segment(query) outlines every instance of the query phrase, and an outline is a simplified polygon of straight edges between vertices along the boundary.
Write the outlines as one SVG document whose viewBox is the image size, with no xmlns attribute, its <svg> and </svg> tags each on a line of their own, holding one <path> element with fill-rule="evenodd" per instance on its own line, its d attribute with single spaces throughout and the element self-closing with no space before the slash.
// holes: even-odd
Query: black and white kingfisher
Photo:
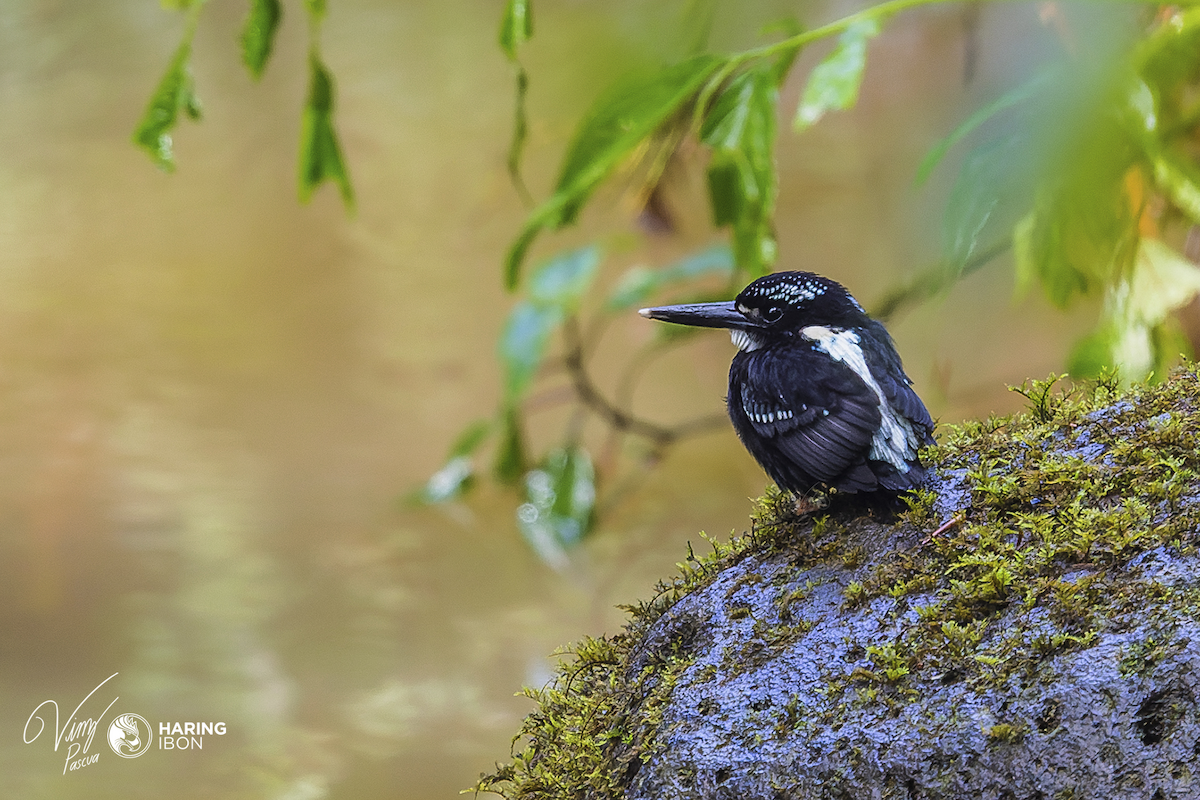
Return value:
<svg viewBox="0 0 1200 800">
<path fill-rule="evenodd" d="M 731 364 L 727 405 L 732 424 L 744 445 L 779 487 L 803 497 L 822 485 L 844 493 L 873 493 L 893 496 L 921 485 L 925 471 L 918 458 L 918 448 L 933 443 L 933 421 L 906 374 L 891 338 L 882 324 L 869 318 L 859 303 L 839 283 L 813 273 L 794 271 L 771 274 L 751 282 L 733 301 L 656 307 L 639 310 L 643 317 L 684 325 L 729 329 L 738 351 Z"/>
</svg>

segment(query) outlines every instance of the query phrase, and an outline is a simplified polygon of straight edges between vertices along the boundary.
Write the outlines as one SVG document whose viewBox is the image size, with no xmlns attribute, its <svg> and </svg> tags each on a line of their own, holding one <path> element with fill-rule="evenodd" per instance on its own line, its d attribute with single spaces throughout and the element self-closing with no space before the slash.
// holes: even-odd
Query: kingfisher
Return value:
<svg viewBox="0 0 1200 800">
<path fill-rule="evenodd" d="M 643 317 L 684 325 L 728 329 L 737 351 L 730 368 L 727 408 L 733 427 L 746 448 L 779 487 L 802 498 L 821 488 L 874 497 L 893 497 L 921 485 L 926 471 L 918 459 L 918 448 L 933 443 L 934 422 L 906 374 L 891 337 L 881 323 L 870 318 L 850 293 L 837 282 L 810 272 L 788 271 L 768 275 L 751 282 L 733 301 L 663 306 L 639 310 Z"/>
</svg>

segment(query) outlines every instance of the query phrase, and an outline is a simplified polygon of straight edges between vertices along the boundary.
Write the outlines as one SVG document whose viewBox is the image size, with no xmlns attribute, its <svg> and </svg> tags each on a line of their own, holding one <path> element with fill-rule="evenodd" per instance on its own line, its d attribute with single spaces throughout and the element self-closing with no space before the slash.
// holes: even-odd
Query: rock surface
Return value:
<svg viewBox="0 0 1200 800">
<path fill-rule="evenodd" d="M 935 477 L 897 519 L 835 499 L 832 513 L 797 520 L 786 497 L 767 495 L 748 535 L 701 561 L 690 556 L 682 575 L 634 613 L 626 633 L 578 645 L 554 684 L 533 695 L 541 707 L 527 719 L 515 761 L 481 780 L 480 787 L 512 797 L 781 798 L 1042 800 L 1076 798 L 1175 800 L 1200 796 L 1200 382 L 1195 371 L 1178 373 L 1162 386 L 1121 395 L 1112 384 L 1075 397 L 1054 394 L 1046 383 L 1027 387 L 1032 414 L 978 423 L 942 434 L 942 445 L 925 455 Z"/>
<path fill-rule="evenodd" d="M 933 597 L 876 598 L 852 610 L 843 609 L 846 588 L 872 568 L 822 564 L 796 570 L 785 555 L 750 557 L 723 571 L 713 583 L 681 600 L 649 631 L 646 647 L 685 635 L 701 652 L 676 685 L 662 717 L 662 750 L 640 768 L 628 791 L 628 798 L 1021 798 L 1156 798 L 1200 798 L 1200 624 L 1194 616 L 1177 616 L 1172 604 L 1150 600 L 1114 620 L 1086 647 L 1046 656 L 1024 671 L 996 681 L 938 670 L 903 676 L 904 693 L 884 703 L 855 689 L 892 686 L 867 649 L 902 640 L 904 630 L 920 624 L 918 609 Z M 1193 588 L 1200 568 L 1195 556 L 1179 557 L 1159 547 L 1104 577 L 1149 597 L 1166 589 Z M 990 623 L 990 636 L 1016 628 L 1046 633 L 1057 629 L 1047 613 L 1038 607 L 1008 611 Z M 880 546 L 867 560 L 920 546 L 918 536 L 879 529 Z M 812 623 L 810 631 L 775 646 L 760 631 L 795 625 L 796 621 Z M 780 600 L 799 589 L 804 597 L 785 606 Z M 1071 580 L 1096 576 L 1093 570 L 1078 570 Z M 1148 641 L 1155 654 L 1146 660 Z"/>
</svg>

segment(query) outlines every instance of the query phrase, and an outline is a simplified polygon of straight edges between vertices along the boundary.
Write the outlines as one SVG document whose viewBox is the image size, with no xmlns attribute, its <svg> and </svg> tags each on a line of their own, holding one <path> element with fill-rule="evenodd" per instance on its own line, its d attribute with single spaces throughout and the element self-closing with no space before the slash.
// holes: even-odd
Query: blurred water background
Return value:
<svg viewBox="0 0 1200 800">
<path fill-rule="evenodd" d="M 257 85 L 240 66 L 237 39 L 246 3 L 213 0 L 203 13 L 193 63 L 206 118 L 176 131 L 177 173 L 159 173 L 129 137 L 180 36 L 181 17 L 148 0 L 7 0 L 0 22 L 0 797 L 450 798 L 503 757 L 530 702 L 513 694 L 547 679 L 555 646 L 620 627 L 618 604 L 644 599 L 699 537 L 741 531 L 766 480 L 728 429 L 681 443 L 594 531 L 565 575 L 548 570 L 519 538 L 510 495 L 485 483 L 469 502 L 432 510 L 406 507 L 400 499 L 440 466 L 451 439 L 471 420 L 492 412 L 499 390 L 493 342 L 511 302 L 501 288 L 499 260 L 526 213 L 504 168 L 512 111 L 512 73 L 494 43 L 502 3 L 479 0 L 331 0 L 321 46 L 338 85 L 337 123 L 357 193 L 357 214 L 348 217 L 331 186 L 303 206 L 294 197 L 298 118 L 306 87 L 306 32 L 298 4 L 288 4 L 274 59 Z M 1032 4 L 975 9 L 952 6 L 902 16 L 873 44 L 860 106 L 801 135 L 780 131 L 779 267 L 813 269 L 843 281 L 868 305 L 903 275 L 938 258 L 941 214 L 954 164 L 919 189 L 912 179 L 926 150 L 1056 43 Z M 1010 268 L 985 270 L 890 324 L 909 371 L 935 416 L 946 422 L 1019 407 L 1004 385 L 1062 369 L 1069 346 L 1093 321 L 1095 308 L 1055 313 L 1036 295 L 1014 302 Z M 684 53 L 683 3 L 561 1 L 537 3 L 537 35 L 523 53 L 532 78 L 528 184 L 543 197 L 576 120 L 619 64 L 648 63 Z M 97 731 L 97 763 L 62 775 L 67 746 L 20 736 L 37 704 L 55 698 L 63 716 L 111 673 L 119 706 L 151 720 L 225 721 L 227 735 L 206 737 L 203 750 L 150 752 L 136 760 L 114 759 Z M 643 232 L 621 187 L 604 191 L 580 229 L 544 238 L 535 256 L 604 235 L 609 249 L 604 286 L 632 264 L 660 265 L 712 242 L 699 169 L 674 175 L 667 191 L 678 230 L 670 235 Z M 731 344 L 715 333 L 666 358 L 637 390 L 636 410 L 664 422 L 721 409 Z M 719 6 L 713 47 L 748 46 L 765 23 L 793 12 L 815 24 L 851 10 L 848 4 L 732 3 Z M 653 333 L 634 316 L 611 325 L 595 360 L 598 377 L 610 380 L 629 351 Z M 547 411 L 533 437 L 542 447 L 558 436 L 566 411 Z"/>
</svg>

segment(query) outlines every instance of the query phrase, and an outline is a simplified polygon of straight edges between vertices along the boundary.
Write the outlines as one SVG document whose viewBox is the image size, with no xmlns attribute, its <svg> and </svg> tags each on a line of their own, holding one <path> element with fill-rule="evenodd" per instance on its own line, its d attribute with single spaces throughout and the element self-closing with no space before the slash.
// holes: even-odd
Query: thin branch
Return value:
<svg viewBox="0 0 1200 800">
<path fill-rule="evenodd" d="M 572 316 L 567 318 L 563 327 L 566 349 L 564 363 L 580 402 L 618 431 L 634 434 L 649 439 L 658 451 L 683 437 L 716 428 L 725 421 L 724 416 L 711 415 L 694 419 L 674 426 L 663 426 L 638 417 L 609 402 L 595 385 L 585 367 L 583 346 L 577 318 Z"/>
<path fill-rule="evenodd" d="M 944 263 L 939 263 L 917 272 L 890 290 L 870 311 L 871 318 L 886 322 L 906 306 L 929 299 L 961 278 L 980 269 L 999 256 L 1011 249 L 1013 242 L 1010 237 L 997 242 L 977 253 L 960 268 L 953 268 Z"/>
</svg>

